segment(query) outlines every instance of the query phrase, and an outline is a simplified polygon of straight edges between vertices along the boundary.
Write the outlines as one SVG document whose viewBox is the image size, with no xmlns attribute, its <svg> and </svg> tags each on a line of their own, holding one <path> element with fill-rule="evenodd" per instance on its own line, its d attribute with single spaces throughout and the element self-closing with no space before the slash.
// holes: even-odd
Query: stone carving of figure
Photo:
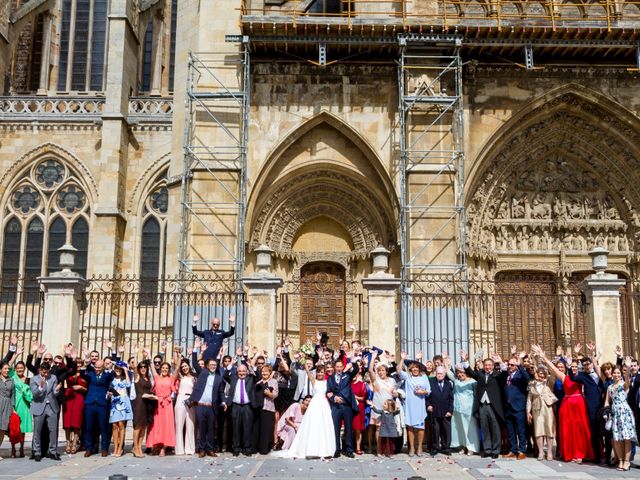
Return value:
<svg viewBox="0 0 640 480">
<path fill-rule="evenodd" d="M 517 248 L 517 240 L 515 235 L 513 231 L 507 230 L 506 237 L 508 240 L 508 248 L 511 250 L 516 250 Z"/>
<path fill-rule="evenodd" d="M 517 219 L 525 218 L 526 206 L 525 207 L 526 197 L 524 194 L 515 194 L 512 198 L 512 218 Z"/>
<path fill-rule="evenodd" d="M 572 195 L 567 203 L 567 207 L 568 217 L 571 219 L 579 219 L 584 218 L 584 207 L 583 203 L 578 195 Z"/>
<path fill-rule="evenodd" d="M 528 241 L 526 227 L 516 233 L 517 245 L 518 250 L 523 251 L 527 251 L 529 248 L 529 243 Z"/>
<path fill-rule="evenodd" d="M 542 236 L 541 245 L 541 249 L 544 250 L 549 250 L 553 248 L 549 232 L 545 229 Z"/>
<path fill-rule="evenodd" d="M 598 208 L 598 204 L 597 200 L 593 199 L 586 195 L 584 199 L 585 217 L 587 219 L 592 219 L 597 217 Z"/>
<path fill-rule="evenodd" d="M 553 213 L 556 218 L 561 219 L 565 218 L 566 214 L 566 207 L 564 202 L 563 199 L 558 196 L 556 196 L 553 200 Z"/>
<path fill-rule="evenodd" d="M 562 333 L 565 341 L 569 346 L 573 343 L 570 338 L 567 338 L 573 330 L 572 325 L 573 321 L 575 297 L 569 286 L 568 278 L 563 276 L 561 281 L 561 285 L 558 290 L 560 311 L 560 318 Z"/>
<path fill-rule="evenodd" d="M 617 209 L 609 194 L 601 200 L 600 204 L 600 208 L 598 214 L 598 219 L 603 219 L 616 220 L 620 219 Z"/>
<path fill-rule="evenodd" d="M 540 193 L 535 194 L 532 200 L 531 213 L 531 217 L 535 219 L 545 219 L 550 217 L 551 211 L 551 207 L 546 201 L 544 194 L 539 192 Z"/>
<path fill-rule="evenodd" d="M 572 233 L 568 232 L 565 236 L 562 243 L 564 250 L 568 250 L 572 249 L 573 241 L 574 237 Z"/>
<path fill-rule="evenodd" d="M 628 252 L 629 250 L 629 243 L 627 238 L 625 234 L 620 232 L 619 237 L 619 251 L 624 252 Z"/>
<path fill-rule="evenodd" d="M 534 250 L 538 250 L 540 242 L 540 238 L 538 234 L 537 233 L 533 233 L 531 237 L 531 249 Z"/>
<path fill-rule="evenodd" d="M 496 218 L 501 219 L 508 219 L 509 217 L 509 210 L 508 205 L 506 201 L 503 201 L 500 205 L 498 209 L 497 216 Z"/>
</svg>

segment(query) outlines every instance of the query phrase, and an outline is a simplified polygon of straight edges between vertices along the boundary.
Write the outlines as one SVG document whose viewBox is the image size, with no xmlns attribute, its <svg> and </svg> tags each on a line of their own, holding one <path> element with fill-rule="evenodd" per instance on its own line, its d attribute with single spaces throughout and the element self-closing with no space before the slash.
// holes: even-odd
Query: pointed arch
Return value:
<svg viewBox="0 0 640 480">
<path fill-rule="evenodd" d="M 553 90 L 529 103 L 496 132 L 483 148 L 469 175 L 467 203 L 469 255 L 478 259 L 496 260 L 499 251 L 524 252 L 558 252 L 562 250 L 584 254 L 596 245 L 608 247 L 616 254 L 632 255 L 640 230 L 640 192 L 635 186 L 640 180 L 640 151 L 629 139 L 638 138 L 640 130 L 640 119 L 612 100 L 581 86 L 570 84 Z"/>
<path fill-rule="evenodd" d="M 397 242 L 397 197 L 388 173 L 372 147 L 350 126 L 328 112 L 322 112 L 293 129 L 271 152 L 257 177 L 248 202 L 247 229 L 251 232 L 249 242 L 250 251 L 262 243 L 271 246 L 280 257 L 292 256 L 292 243 L 298 229 L 311 219 L 325 216 L 337 222 L 351 235 L 355 255 L 362 257 L 379 244 L 393 249 Z"/>
<path fill-rule="evenodd" d="M 291 129 L 271 151 L 267 156 L 265 161 L 253 184 L 248 200 L 247 221 L 247 227 L 252 224 L 255 211 L 256 199 L 264 187 L 266 180 L 277 166 L 278 161 L 287 150 L 315 128 L 324 125 L 330 126 L 349 140 L 359 149 L 368 160 L 384 186 L 384 192 L 392 201 L 395 211 L 399 212 L 398 196 L 390 176 L 381 159 L 370 142 L 349 124 L 334 114 L 327 111 L 322 111 L 312 117 L 303 121 Z"/>
</svg>

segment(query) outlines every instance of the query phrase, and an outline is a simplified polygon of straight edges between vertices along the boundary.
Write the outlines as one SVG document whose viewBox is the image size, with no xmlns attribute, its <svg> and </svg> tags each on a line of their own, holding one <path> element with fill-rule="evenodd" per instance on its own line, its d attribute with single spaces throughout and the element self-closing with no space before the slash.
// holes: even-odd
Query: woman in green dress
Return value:
<svg viewBox="0 0 640 480">
<path fill-rule="evenodd" d="M 32 399 L 32 392 L 29 385 L 29 379 L 26 375 L 26 368 L 24 362 L 20 361 L 15 364 L 15 367 L 10 370 L 10 377 L 14 380 L 15 388 L 15 410 L 20 419 L 21 440 L 19 444 L 19 454 L 20 458 L 24 458 L 24 443 L 25 433 L 33 432 L 33 425 L 32 416 L 30 412 L 30 406 Z M 16 459 L 16 445 L 12 443 L 11 457 Z"/>
</svg>

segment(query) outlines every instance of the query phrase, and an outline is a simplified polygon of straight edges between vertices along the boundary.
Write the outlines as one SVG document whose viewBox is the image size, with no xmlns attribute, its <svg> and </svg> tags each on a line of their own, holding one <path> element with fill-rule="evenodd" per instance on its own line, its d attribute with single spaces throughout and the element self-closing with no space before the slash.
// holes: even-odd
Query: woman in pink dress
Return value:
<svg viewBox="0 0 640 480">
<path fill-rule="evenodd" d="M 154 415 L 153 423 L 149 431 L 146 442 L 147 446 L 153 447 L 153 451 L 164 457 L 166 447 L 175 447 L 175 423 L 174 412 L 171 395 L 175 389 L 174 379 L 170 375 L 170 367 L 169 363 L 163 362 L 160 368 L 160 374 L 157 374 L 154 368 L 150 368 L 154 378 L 154 383 L 153 392 L 158 399 L 158 405 Z"/>
<path fill-rule="evenodd" d="M 311 400 L 311 395 L 307 395 L 300 403 L 293 403 L 281 416 L 277 425 L 277 435 L 282 442 L 281 450 L 288 450 L 292 444 L 307 409 Z"/>
</svg>

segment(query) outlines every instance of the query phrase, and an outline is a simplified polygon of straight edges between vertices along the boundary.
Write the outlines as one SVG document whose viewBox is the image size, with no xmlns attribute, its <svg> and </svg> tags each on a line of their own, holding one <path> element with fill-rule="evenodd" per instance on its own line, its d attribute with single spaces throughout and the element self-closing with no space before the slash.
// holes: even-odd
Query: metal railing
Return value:
<svg viewBox="0 0 640 480">
<path fill-rule="evenodd" d="M 109 341 L 115 347 L 124 344 L 126 357 L 132 355 L 137 347 L 147 347 L 155 354 L 160 352 L 164 342 L 180 346 L 184 352 L 193 345 L 195 339 L 192 330 L 193 316 L 197 313 L 200 317 L 199 329 L 208 329 L 212 318 L 217 317 L 221 319 L 221 329 L 229 329 L 229 316 L 236 316 L 236 332 L 227 342 L 227 351 L 234 351 L 244 343 L 246 319 L 245 294 L 229 288 L 233 281 L 216 277 L 205 277 L 186 280 L 170 277 L 150 280 L 133 277 L 97 278 L 90 279 L 84 296 L 81 315 L 81 336 L 83 345 L 107 355 Z"/>
<path fill-rule="evenodd" d="M 5 277 L 0 280 L 0 350 L 3 354 L 7 352 L 11 336 L 16 334 L 19 344 L 28 352 L 32 341 L 41 340 L 44 309 L 44 295 L 35 279 L 28 281 L 21 277 Z"/>
<path fill-rule="evenodd" d="M 512 345 L 527 349 L 534 342 L 538 342 L 547 352 L 554 352 L 559 345 L 565 348 L 578 342 L 584 343 L 595 337 L 587 322 L 584 298 L 574 282 L 563 284 L 554 280 L 533 279 L 496 282 L 459 282 L 447 279 L 444 275 L 412 283 L 410 291 L 401 294 L 401 301 L 406 302 L 407 312 L 406 319 L 401 319 L 400 332 L 400 348 L 412 355 L 421 350 L 427 357 L 446 352 L 457 355 L 462 350 L 475 354 L 499 353 L 506 358 Z"/>
<path fill-rule="evenodd" d="M 588 2 L 564 1 L 491 0 L 486 2 L 477 0 L 439 0 L 435 2 L 419 2 L 415 0 L 342 0 L 338 2 L 329 2 L 328 7 L 322 8 L 322 0 L 307 1 L 295 0 L 286 1 L 279 5 L 268 4 L 265 0 L 244 0 L 241 9 L 242 15 L 249 17 L 281 17 L 289 17 L 292 24 L 343 19 L 349 25 L 363 21 L 398 23 L 404 25 L 417 24 L 446 27 L 455 26 L 496 26 L 500 29 L 505 26 L 528 25 L 555 28 L 577 26 L 587 27 L 592 26 L 611 28 L 615 26 L 630 26 L 631 23 L 640 21 L 640 1 L 593 0 Z"/>
</svg>

